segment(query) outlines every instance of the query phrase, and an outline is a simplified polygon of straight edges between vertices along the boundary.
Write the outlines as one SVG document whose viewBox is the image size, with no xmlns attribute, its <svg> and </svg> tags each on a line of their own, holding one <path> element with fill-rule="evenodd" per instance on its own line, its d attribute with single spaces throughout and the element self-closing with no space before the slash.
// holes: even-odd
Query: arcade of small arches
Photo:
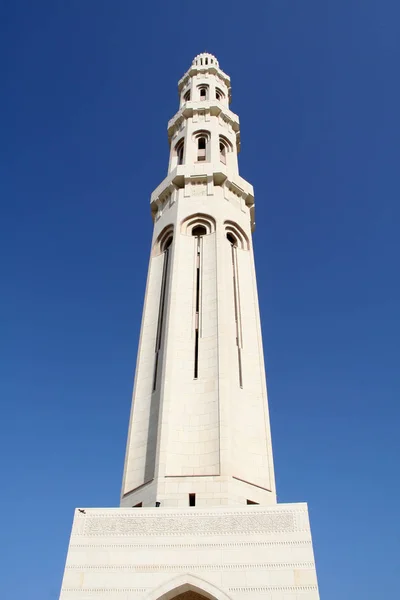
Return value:
<svg viewBox="0 0 400 600">
<path fill-rule="evenodd" d="M 181 234 L 198 238 L 209 235 L 216 232 L 217 228 L 216 223 L 214 218 L 208 215 L 199 213 L 185 218 L 180 225 L 180 230 Z M 249 240 L 247 236 L 240 226 L 231 221 L 225 221 L 223 225 L 225 237 L 228 243 L 233 247 L 243 250 L 249 250 Z M 174 229 L 173 225 L 168 225 L 158 236 L 153 248 L 153 255 L 158 255 L 163 253 L 168 250 L 172 245 L 174 237 Z"/>
<path fill-rule="evenodd" d="M 192 100 L 197 101 L 205 101 L 214 100 L 214 99 L 218 102 L 224 102 L 226 99 L 226 94 L 221 88 L 217 86 L 210 89 L 210 85 L 202 83 L 196 86 L 193 91 L 193 95 L 190 89 L 185 90 L 182 95 L 182 102 L 188 102 Z"/>
<path fill-rule="evenodd" d="M 212 139 L 209 131 L 203 130 L 199 130 L 193 134 L 192 141 L 196 148 L 195 158 L 197 162 L 210 162 L 210 147 Z M 233 144 L 223 135 L 218 135 L 218 145 L 220 162 L 226 165 L 228 160 L 228 155 L 233 152 Z M 175 144 L 174 151 L 174 157 L 177 165 L 183 165 L 185 162 L 185 145 L 184 138 L 182 138 Z"/>
</svg>

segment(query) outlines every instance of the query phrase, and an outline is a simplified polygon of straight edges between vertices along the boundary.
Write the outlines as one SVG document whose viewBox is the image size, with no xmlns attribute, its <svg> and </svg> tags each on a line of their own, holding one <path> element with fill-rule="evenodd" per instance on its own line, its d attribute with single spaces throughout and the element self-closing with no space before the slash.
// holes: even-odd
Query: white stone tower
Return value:
<svg viewBox="0 0 400 600">
<path fill-rule="evenodd" d="M 237 156 L 240 148 L 239 118 L 229 108 L 231 92 L 230 80 L 210 53 L 198 55 L 179 83 L 180 108 L 168 125 L 170 152 L 168 175 L 150 196 L 154 230 L 139 346 L 120 507 L 116 509 L 80 509 L 76 510 L 61 596 L 62 600 L 109 598 L 165 600 L 177 597 L 181 600 L 256 598 L 272 600 L 319 599 L 306 504 L 277 505 L 252 239 L 254 224 L 254 198 L 252 186 L 239 176 Z"/>
<path fill-rule="evenodd" d="M 274 504 L 276 500 L 261 334 L 251 236 L 254 219 L 253 187 L 239 176 L 237 157 L 240 145 L 239 119 L 229 108 L 231 90 L 229 77 L 220 69 L 216 58 L 208 54 L 201 54 L 195 58 L 190 69 L 179 82 L 180 108 L 168 126 L 170 153 L 168 175 L 151 196 L 154 231 L 138 357 L 122 495 L 121 506 L 154 506 L 157 500 L 164 506 L 189 506 L 189 494 L 195 495 L 195 506 L 240 505 L 250 501 L 265 505 Z"/>
</svg>

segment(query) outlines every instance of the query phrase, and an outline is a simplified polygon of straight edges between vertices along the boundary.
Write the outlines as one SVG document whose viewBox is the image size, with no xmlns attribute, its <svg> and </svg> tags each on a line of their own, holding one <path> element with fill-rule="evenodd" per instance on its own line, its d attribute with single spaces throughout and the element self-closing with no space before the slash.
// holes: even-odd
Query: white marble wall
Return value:
<svg viewBox="0 0 400 600">
<path fill-rule="evenodd" d="M 259 507 L 196 509 L 85 509 L 85 513 L 76 511 L 67 559 L 60 600 L 158 600 L 172 597 L 187 589 L 195 590 L 211 600 L 244 599 L 259 600 L 318 600 L 319 596 L 306 504 L 283 504 L 270 507 Z"/>
</svg>

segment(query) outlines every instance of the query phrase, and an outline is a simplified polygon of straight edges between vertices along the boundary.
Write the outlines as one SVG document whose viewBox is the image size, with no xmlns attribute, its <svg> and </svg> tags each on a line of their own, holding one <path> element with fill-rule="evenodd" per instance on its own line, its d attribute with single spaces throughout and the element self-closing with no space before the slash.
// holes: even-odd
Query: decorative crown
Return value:
<svg viewBox="0 0 400 600">
<path fill-rule="evenodd" d="M 192 65 L 195 66 L 199 67 L 204 66 L 202 67 L 212 66 L 219 67 L 219 65 L 218 61 L 214 55 L 205 52 L 205 53 L 198 54 L 193 60 Z"/>
</svg>

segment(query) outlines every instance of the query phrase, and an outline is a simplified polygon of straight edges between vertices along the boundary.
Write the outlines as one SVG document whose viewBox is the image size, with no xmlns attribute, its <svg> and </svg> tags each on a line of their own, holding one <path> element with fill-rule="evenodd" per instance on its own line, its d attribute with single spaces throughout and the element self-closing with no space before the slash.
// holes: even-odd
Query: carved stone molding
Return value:
<svg viewBox="0 0 400 600">
<path fill-rule="evenodd" d="M 272 563 L 246 564 L 242 563 L 226 564 L 178 564 L 174 565 L 168 564 L 149 564 L 99 565 L 92 564 L 84 565 L 67 565 L 65 569 L 92 570 L 134 570 L 139 572 L 164 571 L 169 571 L 184 570 L 182 571 L 205 570 L 221 571 L 228 570 L 252 570 L 256 569 L 263 570 L 278 570 L 301 569 L 312 569 L 316 567 L 313 561 L 300 563 Z"/>
<path fill-rule="evenodd" d="M 120 593 L 129 592 L 142 593 L 147 592 L 150 588 L 62 588 L 62 593 L 74 593 L 78 592 L 82 595 L 82 592 L 92 592 L 104 594 L 111 593 Z"/>
<path fill-rule="evenodd" d="M 282 511 L 270 511 L 263 513 L 235 512 L 222 514 L 208 513 L 197 515 L 191 513 L 154 515 L 133 515 L 127 514 L 105 515 L 87 516 L 83 519 L 84 525 L 75 535 L 96 536 L 153 536 L 166 535 L 170 536 L 189 535 L 228 535 L 290 533 L 301 530 L 296 518 L 296 512 Z"/>
<path fill-rule="evenodd" d="M 161 549 L 172 548 L 176 549 L 185 548 L 193 548 L 197 549 L 206 548 L 220 548 L 243 547 L 291 546 L 292 547 L 311 547 L 311 540 L 285 541 L 274 541 L 256 542 L 252 541 L 248 542 L 223 542 L 217 543 L 213 542 L 205 543 L 158 543 L 156 542 L 148 544 L 129 544 L 131 543 L 123 544 L 70 544 L 70 548 L 80 548 L 113 549 L 119 548 L 120 549 L 154 549 L 156 548 Z"/>
<path fill-rule="evenodd" d="M 282 591 L 298 592 L 311 591 L 317 591 L 317 585 L 311 585 L 309 586 L 274 586 L 252 587 L 239 587 L 229 588 L 229 592 L 239 592 L 243 593 L 250 592 L 259 592 Z"/>
</svg>

